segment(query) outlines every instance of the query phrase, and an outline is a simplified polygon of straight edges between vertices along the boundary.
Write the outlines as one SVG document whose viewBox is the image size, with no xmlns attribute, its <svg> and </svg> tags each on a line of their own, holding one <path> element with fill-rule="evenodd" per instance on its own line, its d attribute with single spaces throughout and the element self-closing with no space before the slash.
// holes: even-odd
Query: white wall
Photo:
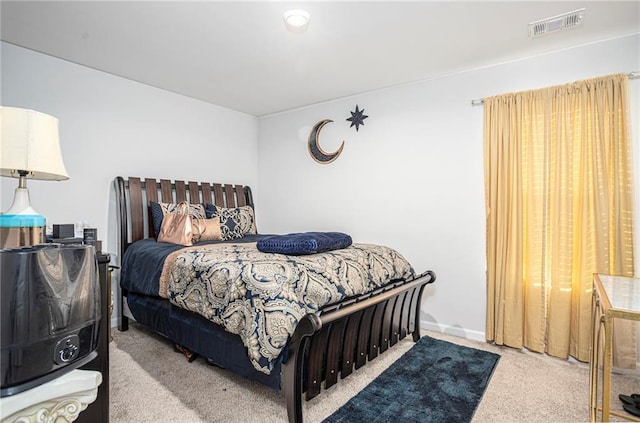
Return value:
<svg viewBox="0 0 640 423">
<path fill-rule="evenodd" d="M 32 206 L 52 223 L 73 223 L 84 221 L 98 229 L 99 239 L 104 240 L 107 252 L 116 253 L 114 230 L 113 179 L 117 176 L 134 176 L 244 184 L 255 187 L 257 183 L 257 118 L 248 115 L 128 80 L 2 42 L 2 105 L 34 109 L 59 118 L 61 147 L 65 165 L 70 177 L 66 182 L 28 181 Z M 17 179 L 1 178 L 1 209 L 6 211 L 11 203 Z"/>
<path fill-rule="evenodd" d="M 340 230 L 351 234 L 356 241 L 388 244 L 402 252 L 418 271 L 433 269 L 439 280 L 427 290 L 423 304 L 423 326 L 484 340 L 485 304 L 484 202 L 482 128 L 483 106 L 470 106 L 470 100 L 503 93 L 538 88 L 612 73 L 640 70 L 640 35 L 631 36 L 546 55 L 365 94 L 259 119 L 3 43 L 2 44 L 2 105 L 35 109 L 58 117 L 64 162 L 72 179 L 62 182 L 28 181 L 33 206 L 54 223 L 73 223 L 84 220 L 96 227 L 109 252 L 116 252 L 108 228 L 113 228 L 112 179 L 118 175 L 239 183 L 253 186 L 259 231 L 276 233 L 311 230 Z M 324 150 L 334 151 L 344 139 L 344 153 L 330 165 L 319 165 L 307 153 L 307 136 L 312 125 L 324 118 L 335 120 L 324 128 L 319 139 Z M 640 207 L 640 161 L 639 130 L 640 80 L 630 81 L 636 196 L 636 208 Z M 16 184 L 14 179 L 0 178 L 1 210 L 9 207 Z M 369 117 L 357 133 L 346 120 L 357 103 Z"/>
<path fill-rule="evenodd" d="M 58 117 L 63 158 L 70 180 L 58 182 L 29 180 L 28 185 L 32 206 L 52 223 L 73 223 L 85 221 L 98 229 L 98 236 L 103 242 L 103 250 L 112 254 L 112 263 L 118 264 L 120 259 L 117 255 L 115 202 L 113 179 L 117 176 L 132 176 L 229 183 L 257 186 L 257 119 L 251 116 L 132 81 L 8 44 L 2 42 L 2 105 L 33 109 Z M 9 208 L 18 179 L 0 177 L 1 211 Z M 119 281 L 119 274 L 116 270 L 112 283 L 113 293 Z M 117 301 L 111 324 L 116 322 Z"/>
<path fill-rule="evenodd" d="M 467 337 L 484 340 L 486 299 L 485 290 L 485 223 L 483 169 L 483 107 L 470 105 L 471 100 L 513 91 L 529 90 L 614 73 L 640 70 L 640 35 L 635 35 L 570 49 L 555 53 L 369 93 L 262 118 L 259 122 L 259 193 L 255 202 L 262 208 L 258 223 L 260 231 L 275 233 L 311 230 L 336 230 L 350 233 L 356 242 L 375 242 L 395 247 L 411 262 L 417 271 L 434 270 L 439 278 L 425 293 L 422 314 L 423 326 Z M 316 163 L 307 152 L 307 139 L 311 126 L 323 119 L 335 120 L 322 130 L 319 142 L 325 151 L 334 151 L 344 139 L 345 145 L 342 155 L 333 163 L 326 165 Z M 640 79 L 630 82 L 632 104 L 632 123 L 636 188 L 636 204 L 640 204 L 640 157 L 638 139 Z M 358 104 L 368 117 L 358 132 L 345 121 Z"/>
</svg>

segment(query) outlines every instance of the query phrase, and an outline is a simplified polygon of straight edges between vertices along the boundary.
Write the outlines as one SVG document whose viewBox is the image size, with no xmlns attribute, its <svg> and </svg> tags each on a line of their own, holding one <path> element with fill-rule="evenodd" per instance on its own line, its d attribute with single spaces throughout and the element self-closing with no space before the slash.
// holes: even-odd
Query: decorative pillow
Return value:
<svg viewBox="0 0 640 423">
<path fill-rule="evenodd" d="M 218 217 L 210 219 L 204 219 L 197 222 L 203 226 L 200 227 L 201 231 L 199 241 L 222 240 L 221 231 L 221 226 Z"/>
<path fill-rule="evenodd" d="M 171 213 L 176 211 L 178 204 L 170 203 L 164 203 L 150 202 L 149 208 L 150 208 L 155 236 L 157 240 L 165 213 Z M 206 219 L 205 207 L 201 204 L 189 204 L 189 214 L 193 217 L 201 219 Z"/>
<path fill-rule="evenodd" d="M 254 212 L 252 206 L 243 206 L 236 208 L 225 208 L 210 204 L 205 204 L 206 218 L 218 217 L 220 221 L 221 236 L 222 240 L 226 240 L 242 238 L 245 235 L 257 233 Z"/>
<path fill-rule="evenodd" d="M 262 252 L 283 254 L 290 255 L 297 255 L 312 254 L 346 248 L 352 244 L 352 239 L 349 235 L 339 232 L 307 232 L 303 233 L 294 233 L 286 235 L 277 235 L 271 236 L 261 239 L 257 242 L 257 249 Z"/>
</svg>

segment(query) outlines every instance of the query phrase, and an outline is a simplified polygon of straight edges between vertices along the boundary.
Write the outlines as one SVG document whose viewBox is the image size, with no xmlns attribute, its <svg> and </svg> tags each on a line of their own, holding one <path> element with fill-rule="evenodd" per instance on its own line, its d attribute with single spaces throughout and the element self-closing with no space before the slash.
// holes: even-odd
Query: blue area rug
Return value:
<svg viewBox="0 0 640 423">
<path fill-rule="evenodd" d="M 399 423 L 404 422 L 470 422 L 481 399 L 500 357 L 496 354 L 424 336 L 409 350 L 360 392 L 334 413 L 323 421 L 324 423 L 385 422 Z"/>
</svg>

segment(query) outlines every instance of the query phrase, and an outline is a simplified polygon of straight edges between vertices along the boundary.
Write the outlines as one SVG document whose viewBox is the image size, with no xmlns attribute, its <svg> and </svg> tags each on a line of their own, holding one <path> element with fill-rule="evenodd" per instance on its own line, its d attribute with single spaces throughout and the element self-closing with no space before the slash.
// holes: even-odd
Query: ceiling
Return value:
<svg viewBox="0 0 640 423">
<path fill-rule="evenodd" d="M 262 116 L 365 92 L 504 62 L 605 39 L 640 32 L 640 1 L 519 2 L 353 1 L 349 2 L 209 1 L 181 2 L 177 1 L 1 1 L 1 40 L 116 75 L 256 116 Z M 586 8 L 583 26 L 532 39 L 528 38 L 527 23 L 582 8 Z M 290 8 L 303 8 L 312 15 L 308 31 L 301 34 L 290 33 L 285 28 L 281 15 Z"/>
</svg>

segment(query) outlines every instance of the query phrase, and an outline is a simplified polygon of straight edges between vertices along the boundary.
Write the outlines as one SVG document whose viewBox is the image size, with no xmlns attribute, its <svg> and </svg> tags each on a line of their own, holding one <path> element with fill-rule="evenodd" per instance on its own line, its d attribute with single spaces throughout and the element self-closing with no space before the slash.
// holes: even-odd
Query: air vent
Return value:
<svg viewBox="0 0 640 423">
<path fill-rule="evenodd" d="M 576 27 L 582 25 L 584 16 L 585 8 L 577 10 L 560 15 L 533 22 L 528 25 L 529 38 L 536 38 L 543 35 Z"/>
</svg>

